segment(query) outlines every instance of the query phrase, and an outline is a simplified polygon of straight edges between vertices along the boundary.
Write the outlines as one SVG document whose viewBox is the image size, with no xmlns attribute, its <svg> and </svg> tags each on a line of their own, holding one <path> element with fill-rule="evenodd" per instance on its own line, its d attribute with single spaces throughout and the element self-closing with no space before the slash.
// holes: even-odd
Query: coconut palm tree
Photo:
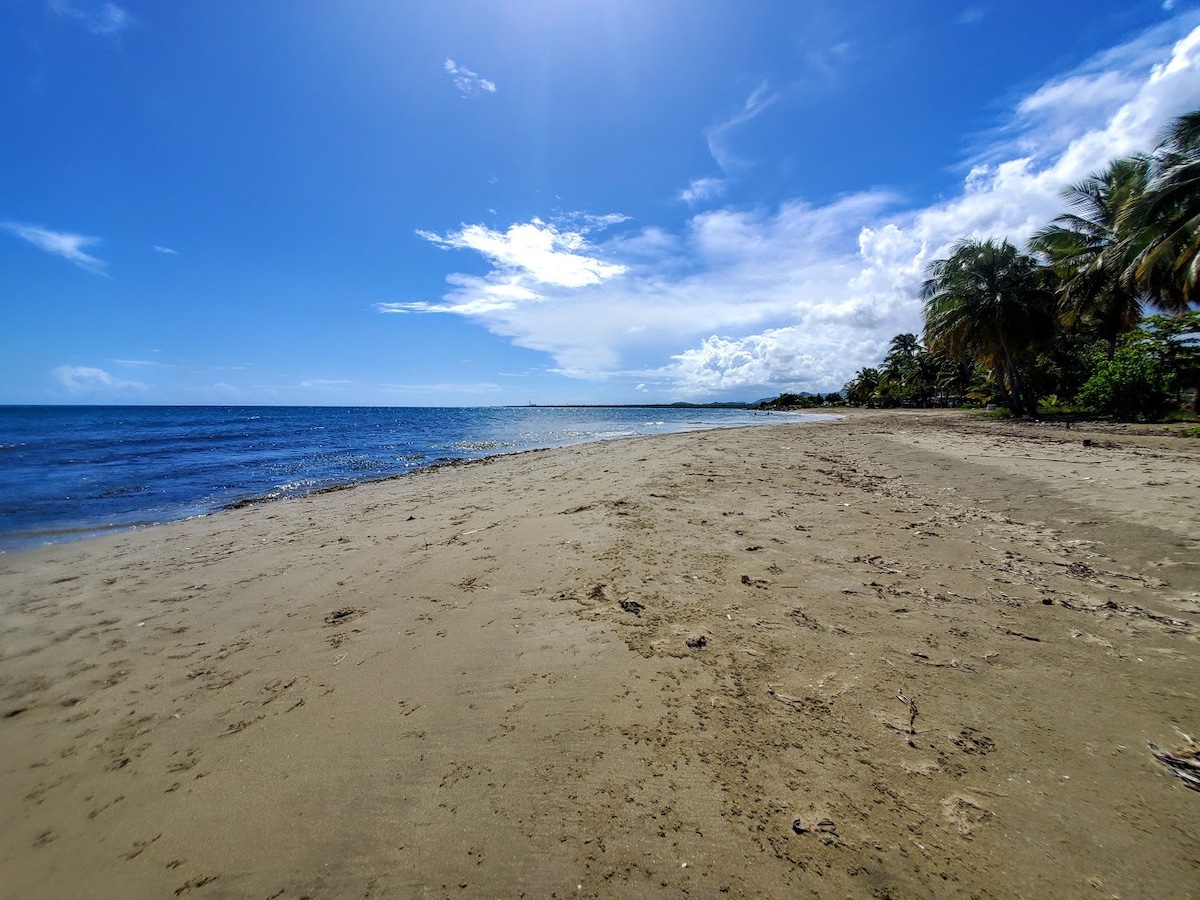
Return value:
<svg viewBox="0 0 1200 900">
<path fill-rule="evenodd" d="M 943 401 L 948 397 L 961 398 L 966 399 L 971 392 L 982 390 L 982 383 L 986 375 L 971 352 L 956 355 L 940 352 L 929 354 L 929 358 L 934 367 L 934 383 Z"/>
<path fill-rule="evenodd" d="M 1034 257 L 1022 253 L 1008 241 L 966 239 L 955 245 L 949 258 L 929 263 L 921 293 L 924 303 L 925 343 L 932 352 L 944 351 L 955 356 L 970 350 L 980 362 L 1001 372 L 1012 410 L 1016 415 L 1037 414 L 1036 401 L 1021 379 L 1019 364 L 1024 354 L 1052 334 L 1054 298 L 1047 274 Z"/>
<path fill-rule="evenodd" d="M 1149 179 L 1151 164 L 1149 158 L 1142 156 L 1116 160 L 1105 170 L 1067 189 L 1061 196 L 1072 211 L 1059 216 L 1032 237 L 1029 245 L 1031 250 L 1044 256 L 1059 278 L 1059 315 L 1064 325 L 1070 327 L 1085 323 L 1092 324 L 1108 345 L 1108 357 L 1112 359 L 1119 336 L 1136 326 L 1142 315 L 1142 290 L 1134 278 L 1134 243 L 1120 226 L 1128 219 L 1127 210 L 1142 197 Z"/>
<path fill-rule="evenodd" d="M 1136 235 L 1137 252 L 1133 268 L 1134 277 L 1147 291 L 1152 303 L 1165 312 L 1179 314 L 1200 302 L 1200 109 L 1174 120 L 1153 159 L 1152 176 L 1141 199 L 1127 209 L 1120 224 L 1131 234 Z"/>
<path fill-rule="evenodd" d="M 889 345 L 888 358 L 896 357 L 913 358 L 923 349 L 918 336 L 913 333 L 905 333 L 894 336 Z"/>
<path fill-rule="evenodd" d="M 881 374 L 876 368 L 866 367 L 859 370 L 850 383 L 846 386 L 845 391 L 848 401 L 865 405 L 873 398 L 882 380 Z"/>
</svg>

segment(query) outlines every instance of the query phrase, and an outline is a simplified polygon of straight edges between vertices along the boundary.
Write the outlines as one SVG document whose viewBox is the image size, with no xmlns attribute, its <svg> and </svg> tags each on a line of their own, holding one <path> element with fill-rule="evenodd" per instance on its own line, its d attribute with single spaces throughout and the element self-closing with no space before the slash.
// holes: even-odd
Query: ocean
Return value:
<svg viewBox="0 0 1200 900">
<path fill-rule="evenodd" d="M 234 506 L 301 495 L 333 487 L 402 475 L 439 462 L 626 437 L 825 418 L 814 414 L 766 414 L 727 409 L 526 407 L 446 408 L 50 406 L 0 406 L 0 552 L 213 513 Z"/>
</svg>

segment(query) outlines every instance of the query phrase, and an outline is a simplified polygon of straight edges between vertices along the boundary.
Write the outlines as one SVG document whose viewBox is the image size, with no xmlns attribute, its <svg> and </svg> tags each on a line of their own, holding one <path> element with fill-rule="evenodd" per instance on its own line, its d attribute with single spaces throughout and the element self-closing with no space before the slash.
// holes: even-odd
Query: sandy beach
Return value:
<svg viewBox="0 0 1200 900">
<path fill-rule="evenodd" d="M 20 898 L 644 897 L 1200 897 L 1200 796 L 1149 751 L 1183 752 L 1200 730 L 1200 443 L 1162 427 L 1102 429 L 983 421 L 954 412 L 851 412 L 844 420 L 641 438 L 503 457 L 127 533 L 0 556 L 0 897 Z"/>
</svg>

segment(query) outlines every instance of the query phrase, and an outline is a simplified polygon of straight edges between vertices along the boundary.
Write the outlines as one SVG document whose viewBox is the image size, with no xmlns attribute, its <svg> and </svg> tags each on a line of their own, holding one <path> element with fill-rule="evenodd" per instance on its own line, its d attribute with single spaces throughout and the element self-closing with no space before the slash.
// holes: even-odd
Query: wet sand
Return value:
<svg viewBox="0 0 1200 900">
<path fill-rule="evenodd" d="M 28 898 L 619 897 L 1200 897 L 1200 796 L 1151 755 L 1146 742 L 1179 752 L 1200 729 L 1200 442 L 1155 429 L 1007 425 L 946 413 L 854 413 L 843 421 L 644 438 L 509 456 L 331 493 L 0 557 L 0 896 Z"/>
</svg>

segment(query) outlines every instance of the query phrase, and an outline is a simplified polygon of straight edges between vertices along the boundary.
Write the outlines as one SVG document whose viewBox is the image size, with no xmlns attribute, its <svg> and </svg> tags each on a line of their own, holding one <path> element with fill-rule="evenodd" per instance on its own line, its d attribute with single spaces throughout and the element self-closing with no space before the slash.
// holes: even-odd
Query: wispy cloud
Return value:
<svg viewBox="0 0 1200 900">
<path fill-rule="evenodd" d="M 112 359 L 111 362 L 120 366 L 135 367 L 146 367 L 172 369 L 183 367 L 179 364 L 152 360 L 120 359 Z"/>
<path fill-rule="evenodd" d="M 117 36 L 134 24 L 134 20 L 125 9 L 112 2 L 99 2 L 99 0 L 46 0 L 48 6 L 52 12 L 61 17 L 78 23 L 91 33 L 98 36 Z"/>
<path fill-rule="evenodd" d="M 674 233 L 655 226 L 617 230 L 605 240 L 532 221 L 498 232 L 477 224 L 446 235 L 422 234 L 442 247 L 473 250 L 492 264 L 487 276 L 452 275 L 442 302 L 381 305 L 381 311 L 438 312 L 464 315 L 518 345 L 551 354 L 560 374 L 595 380 L 627 379 L 679 398 L 725 396 L 752 398 L 784 390 L 838 390 L 860 367 L 879 363 L 893 334 L 921 329 L 919 290 L 927 262 L 945 255 L 962 236 L 1006 237 L 1019 244 L 1061 211 L 1060 191 L 1119 156 L 1153 147 L 1163 127 L 1174 117 L 1200 106 L 1200 27 L 1178 39 L 1181 21 L 1173 34 L 1158 30 L 1114 49 L 1034 91 L 1014 105 L 1010 125 L 966 164 L 960 190 L 931 204 L 914 207 L 886 189 L 847 195 L 820 207 L 793 198 L 772 209 L 715 208 L 691 216 L 685 228 Z M 764 93 L 744 106 L 742 122 L 769 101 Z"/>
<path fill-rule="evenodd" d="M 963 10 L 956 20 L 958 25 L 975 25 L 979 23 L 984 19 L 986 12 L 984 8 L 977 6 L 970 6 Z"/>
<path fill-rule="evenodd" d="M 476 97 L 484 93 L 495 93 L 497 89 L 494 82 L 463 66 L 458 65 L 453 59 L 447 58 L 444 62 L 444 70 L 451 78 L 455 86 L 464 98 Z"/>
<path fill-rule="evenodd" d="M 751 93 L 735 113 L 708 129 L 706 136 L 710 154 L 723 171 L 728 172 L 746 164 L 734 155 L 731 145 L 734 134 L 738 127 L 758 117 L 778 99 L 778 94 L 771 91 L 767 83 L 763 82 Z"/>
<path fill-rule="evenodd" d="M 165 255 L 169 255 L 173 256 L 178 255 L 178 252 L 172 248 L 164 246 L 155 245 L 153 248 L 154 252 Z"/>
<path fill-rule="evenodd" d="M 98 238 L 64 232 L 58 232 L 42 227 L 13 222 L 0 222 L 0 228 L 14 234 L 37 248 L 61 257 L 94 274 L 105 275 L 106 263 L 85 252 L 83 248 L 99 243 Z"/>
<path fill-rule="evenodd" d="M 679 199 L 689 204 L 694 204 L 714 199 L 724 194 L 728 183 L 723 179 L 708 177 L 693 180 L 688 186 L 680 192 Z"/>
<path fill-rule="evenodd" d="M 144 383 L 116 378 L 103 369 L 94 367 L 63 365 L 52 370 L 51 376 L 63 389 L 72 394 L 89 394 L 98 392 L 109 393 L 139 393 L 148 389 Z"/>
</svg>

